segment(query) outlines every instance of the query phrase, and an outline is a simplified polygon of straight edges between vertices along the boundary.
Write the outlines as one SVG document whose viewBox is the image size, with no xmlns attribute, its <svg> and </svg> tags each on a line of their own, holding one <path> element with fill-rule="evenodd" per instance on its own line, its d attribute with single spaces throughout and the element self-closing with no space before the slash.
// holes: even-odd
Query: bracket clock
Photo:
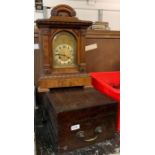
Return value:
<svg viewBox="0 0 155 155">
<path fill-rule="evenodd" d="M 85 53 L 85 37 L 87 28 L 92 25 L 92 21 L 86 21 L 80 20 L 76 17 L 76 13 L 73 8 L 67 5 L 58 5 L 52 9 L 51 13 L 51 17 L 48 19 L 37 19 L 36 23 L 39 30 L 39 35 L 40 57 L 40 71 L 39 76 L 37 82 L 37 87 L 41 89 L 45 89 L 61 87 L 84 86 L 90 85 L 90 78 L 86 72 Z"/>
</svg>

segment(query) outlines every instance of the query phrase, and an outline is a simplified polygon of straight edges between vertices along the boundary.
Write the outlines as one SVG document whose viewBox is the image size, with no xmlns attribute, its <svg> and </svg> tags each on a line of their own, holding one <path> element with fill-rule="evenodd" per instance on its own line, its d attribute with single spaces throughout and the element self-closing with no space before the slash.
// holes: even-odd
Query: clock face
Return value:
<svg viewBox="0 0 155 155">
<path fill-rule="evenodd" d="M 53 41 L 53 64 L 54 68 L 58 68 L 71 67 L 75 67 L 76 65 L 76 40 L 74 36 L 70 33 L 65 31 L 60 31 L 62 32 L 57 33 L 54 38 Z"/>
<path fill-rule="evenodd" d="M 66 64 L 73 64 L 74 56 L 73 49 L 70 45 L 66 44 L 61 44 L 57 46 L 55 50 L 55 61 L 59 64 L 63 64 L 61 65 Z"/>
</svg>

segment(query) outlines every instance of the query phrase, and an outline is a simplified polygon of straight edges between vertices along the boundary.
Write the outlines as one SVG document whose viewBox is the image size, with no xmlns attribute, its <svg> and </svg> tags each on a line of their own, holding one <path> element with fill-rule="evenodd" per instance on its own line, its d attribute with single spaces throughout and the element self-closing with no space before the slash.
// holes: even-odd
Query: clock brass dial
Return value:
<svg viewBox="0 0 155 155">
<path fill-rule="evenodd" d="M 60 44 L 62 45 L 58 45 L 55 50 L 55 60 L 57 63 L 64 64 L 72 64 L 73 62 L 74 55 L 73 50 L 73 49 L 70 45 L 66 44 Z"/>
<path fill-rule="evenodd" d="M 53 59 L 54 57 L 53 66 L 56 68 L 73 67 L 77 66 L 76 65 L 76 40 L 74 36 L 69 32 L 64 31 L 60 31 L 62 32 L 57 33 L 54 38 L 53 41 Z"/>
</svg>

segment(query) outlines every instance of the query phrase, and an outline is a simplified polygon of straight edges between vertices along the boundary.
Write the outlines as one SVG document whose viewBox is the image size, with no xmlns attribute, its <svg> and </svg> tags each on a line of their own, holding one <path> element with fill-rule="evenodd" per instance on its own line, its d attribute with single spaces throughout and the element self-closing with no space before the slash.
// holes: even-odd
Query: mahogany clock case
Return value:
<svg viewBox="0 0 155 155">
<path fill-rule="evenodd" d="M 84 89 L 80 87 L 72 87 L 70 88 L 56 88 L 47 93 L 38 93 L 37 96 L 38 99 L 44 109 L 44 113 L 48 122 L 48 126 L 51 132 L 52 137 L 51 137 L 53 145 L 55 152 L 64 152 L 72 150 L 90 145 L 113 137 L 116 130 L 117 106 L 117 102 L 95 90 L 96 89 L 90 88 Z"/>
<path fill-rule="evenodd" d="M 92 21 L 86 21 L 80 20 L 76 17 L 76 13 L 74 9 L 67 5 L 58 5 L 52 9 L 51 13 L 51 17 L 48 19 L 40 19 L 36 20 L 36 24 L 39 30 L 39 34 L 40 56 L 40 65 L 39 63 L 40 68 L 39 79 L 38 77 L 37 87 L 46 88 L 48 89 L 58 87 L 84 86 L 86 86 L 90 83 L 90 79 L 86 73 L 85 50 L 85 42 L 86 44 L 85 37 L 87 28 L 92 25 Z"/>
</svg>

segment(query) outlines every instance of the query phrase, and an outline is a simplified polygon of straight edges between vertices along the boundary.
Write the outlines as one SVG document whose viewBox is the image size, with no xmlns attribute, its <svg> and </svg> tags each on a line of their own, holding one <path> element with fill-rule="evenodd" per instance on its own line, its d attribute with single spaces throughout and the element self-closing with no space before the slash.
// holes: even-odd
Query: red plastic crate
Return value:
<svg viewBox="0 0 155 155">
<path fill-rule="evenodd" d="M 118 133 L 120 130 L 120 72 L 118 71 L 115 72 L 96 72 L 90 73 L 90 75 L 92 79 L 92 84 L 96 89 L 105 94 L 109 96 L 118 101 L 118 112 L 117 129 Z"/>
</svg>

